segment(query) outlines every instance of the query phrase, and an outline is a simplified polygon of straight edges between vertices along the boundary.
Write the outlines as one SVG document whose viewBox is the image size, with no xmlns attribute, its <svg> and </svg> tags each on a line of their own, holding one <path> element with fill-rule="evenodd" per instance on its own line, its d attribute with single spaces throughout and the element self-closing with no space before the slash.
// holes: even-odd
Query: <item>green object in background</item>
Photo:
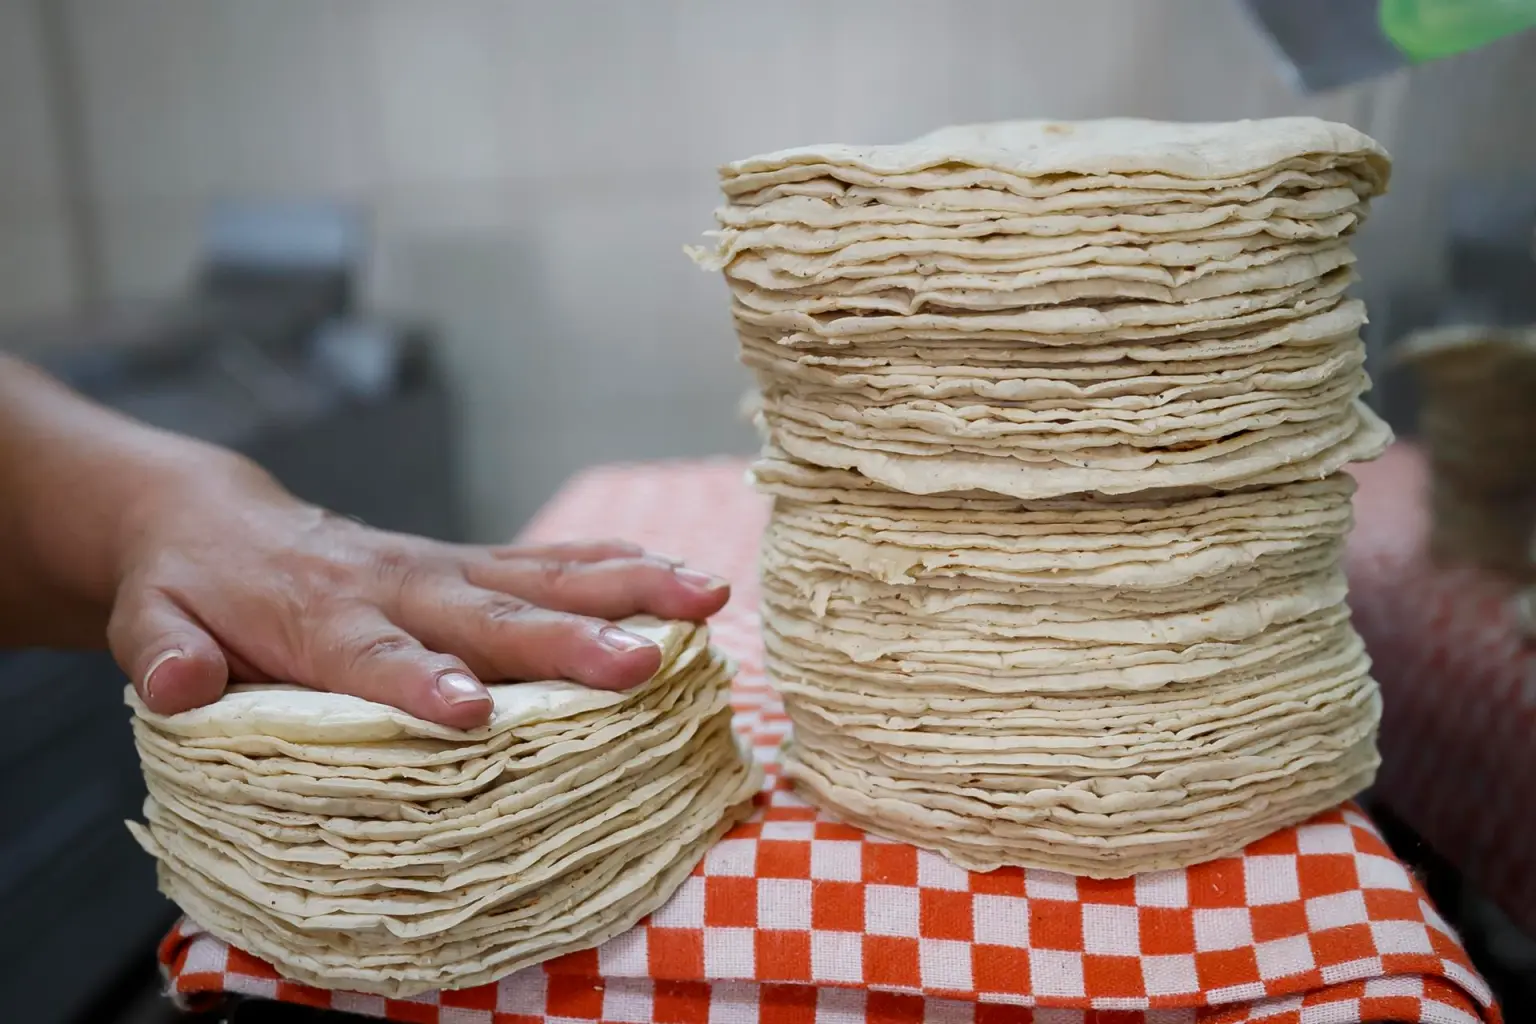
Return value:
<svg viewBox="0 0 1536 1024">
<path fill-rule="evenodd" d="M 1380 0 L 1379 14 L 1381 30 L 1409 60 L 1416 64 L 1472 50 L 1536 25 L 1536 0 Z"/>
<path fill-rule="evenodd" d="M 1283 56 L 1298 85 L 1311 92 L 1377 79 L 1406 67 L 1470 51 L 1536 27 L 1536 0 L 1238 0 Z"/>
</svg>

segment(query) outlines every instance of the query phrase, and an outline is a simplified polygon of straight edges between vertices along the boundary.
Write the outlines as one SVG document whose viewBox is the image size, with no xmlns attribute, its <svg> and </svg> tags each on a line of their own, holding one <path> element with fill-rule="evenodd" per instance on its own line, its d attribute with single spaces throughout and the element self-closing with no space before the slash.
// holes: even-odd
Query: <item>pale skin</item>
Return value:
<svg viewBox="0 0 1536 1024">
<path fill-rule="evenodd" d="M 373 529 L 295 499 L 252 462 L 228 451 L 144 426 L 90 403 L 30 366 L 0 355 L 0 647 L 108 647 L 150 709 L 169 714 L 213 702 L 231 681 L 283 681 L 365 697 L 445 725 L 468 729 L 485 723 L 491 708 L 484 682 L 567 678 L 594 688 L 621 690 L 640 684 L 659 668 L 661 653 L 655 645 L 613 624 L 634 613 L 700 621 L 722 608 L 729 596 L 726 582 L 619 540 L 525 547 L 455 545 Z"/>
</svg>

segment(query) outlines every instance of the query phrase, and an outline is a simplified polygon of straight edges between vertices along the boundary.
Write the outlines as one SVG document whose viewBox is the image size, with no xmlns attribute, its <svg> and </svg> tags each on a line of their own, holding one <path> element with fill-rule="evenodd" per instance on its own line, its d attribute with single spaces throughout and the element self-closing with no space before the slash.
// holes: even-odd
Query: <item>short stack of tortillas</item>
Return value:
<svg viewBox="0 0 1536 1024">
<path fill-rule="evenodd" d="M 673 894 L 716 838 L 746 814 L 761 779 L 732 733 L 728 697 L 732 667 L 709 643 L 706 629 L 686 624 L 630 619 L 625 627 L 663 645 L 664 667 L 652 681 L 626 694 L 594 691 L 566 682 L 492 685 L 496 708 L 490 725 L 466 734 L 357 698 L 284 686 L 236 686 L 214 705 L 169 717 L 151 714 L 130 691 L 135 734 L 149 790 L 145 825 L 129 824 L 142 846 L 158 859 L 161 889 L 198 923 L 303 983 L 396 996 L 483 983 L 564 952 L 594 946 L 634 925 Z"/>
<path fill-rule="evenodd" d="M 1378 456 L 1391 433 L 1359 400 L 1367 385 L 1349 238 L 1388 179 L 1387 155 L 1357 131 L 1307 118 L 1217 125 L 1028 122 L 942 130 L 905 147 L 825 146 L 782 152 L 726 165 L 716 247 L 694 258 L 726 273 L 745 362 L 758 374 L 766 449 L 753 476 L 775 500 L 762 561 L 766 662 L 796 726 L 785 769 L 812 798 L 857 825 L 940 851 L 973 870 L 1015 864 L 1114 877 L 1217 857 L 1344 800 L 1368 785 L 1376 766 L 1377 691 L 1346 610 L 1340 551 L 1351 522 L 1348 462 Z"/>
</svg>

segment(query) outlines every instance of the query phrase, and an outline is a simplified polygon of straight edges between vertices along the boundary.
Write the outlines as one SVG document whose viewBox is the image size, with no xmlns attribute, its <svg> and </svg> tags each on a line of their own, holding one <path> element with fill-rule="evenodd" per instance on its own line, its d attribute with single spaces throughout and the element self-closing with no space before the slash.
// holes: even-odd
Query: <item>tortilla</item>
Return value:
<svg viewBox="0 0 1536 1024">
<path fill-rule="evenodd" d="M 489 974 L 599 943 L 663 903 L 718 834 L 746 813 L 763 777 L 732 731 L 728 692 L 734 667 L 709 644 L 707 630 L 696 625 L 640 618 L 623 624 L 662 646 L 662 665 L 653 680 L 625 693 L 596 692 L 568 682 L 491 685 L 495 706 L 489 725 L 466 733 L 419 721 L 389 707 L 343 695 L 278 685 L 238 686 L 212 705 L 169 717 L 153 714 L 130 692 L 135 736 L 149 792 L 144 823 L 128 825 L 142 847 L 159 861 L 160 888 L 213 933 L 271 962 L 283 975 L 309 983 L 406 997 L 434 988 L 477 983 Z"/>
</svg>

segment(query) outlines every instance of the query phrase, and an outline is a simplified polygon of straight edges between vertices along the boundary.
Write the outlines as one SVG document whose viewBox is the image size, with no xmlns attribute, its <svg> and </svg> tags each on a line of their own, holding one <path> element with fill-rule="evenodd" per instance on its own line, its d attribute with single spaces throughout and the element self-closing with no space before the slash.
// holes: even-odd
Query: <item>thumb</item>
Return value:
<svg viewBox="0 0 1536 1024">
<path fill-rule="evenodd" d="M 154 713 L 172 714 L 211 703 L 220 697 L 229 679 L 229 666 L 218 643 L 171 599 L 158 590 L 149 589 L 120 595 L 108 625 L 108 642 L 117 664 L 127 673 L 142 700 Z"/>
</svg>

